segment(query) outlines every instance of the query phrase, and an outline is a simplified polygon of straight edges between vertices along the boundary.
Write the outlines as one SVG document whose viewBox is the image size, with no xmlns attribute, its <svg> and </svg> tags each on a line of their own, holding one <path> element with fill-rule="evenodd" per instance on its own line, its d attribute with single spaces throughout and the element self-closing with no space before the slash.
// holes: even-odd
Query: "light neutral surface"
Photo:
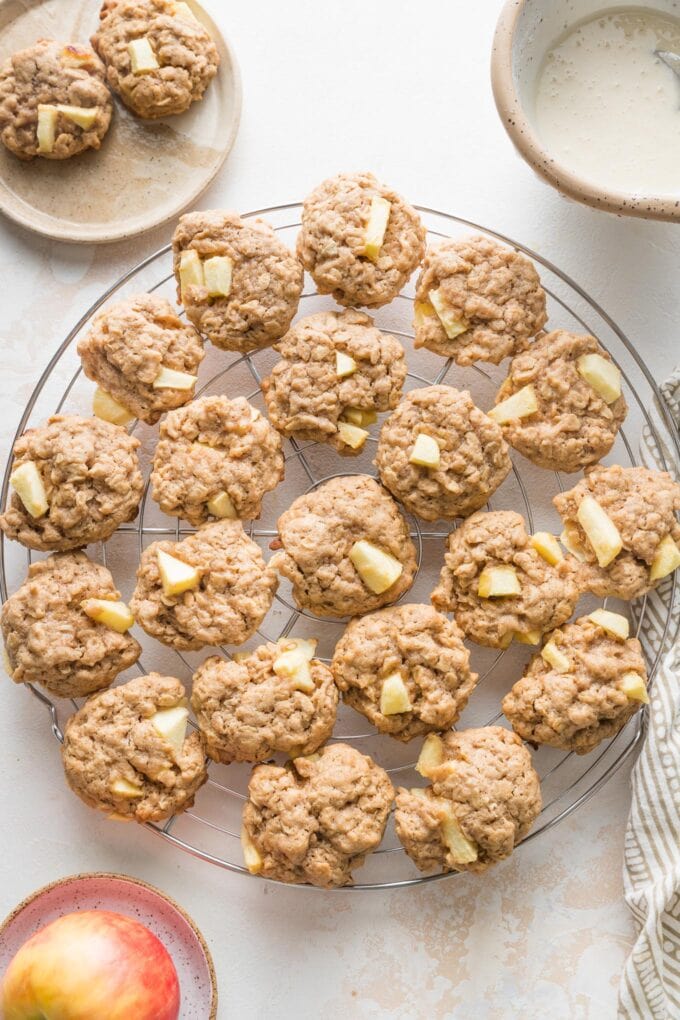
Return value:
<svg viewBox="0 0 680 1020">
<path fill-rule="evenodd" d="M 402 893 L 329 894 L 281 889 L 216 871 L 179 853 L 147 833 L 101 820 L 69 795 L 62 785 L 57 743 L 50 738 L 45 714 L 28 695 L 6 683 L 0 689 L 0 774 L 3 778 L 3 850 L 0 860 L 0 913 L 5 913 L 30 890 L 61 875 L 87 870 L 126 871 L 162 887 L 192 913 L 211 945 L 219 976 L 223 1016 L 276 1020 L 353 1017 L 488 1019 L 549 1015 L 555 1020 L 615 1017 L 616 983 L 634 932 L 622 900 L 621 841 L 629 799 L 628 776 L 623 771 L 579 813 L 481 880 L 469 876 Z M 540 250 L 586 287 L 636 340 L 658 380 L 668 372 L 678 347 L 680 236 L 671 225 L 619 220 L 564 201 L 534 177 L 513 150 L 496 116 L 488 80 L 488 55 L 499 2 L 490 0 L 463 5 L 440 0 L 398 5 L 388 0 L 347 0 L 340 6 L 302 0 L 286 7 L 271 0 L 238 7 L 213 0 L 208 5 L 234 43 L 244 75 L 244 117 L 239 139 L 221 177 L 201 205 L 228 204 L 246 210 L 298 199 L 325 176 L 342 169 L 371 168 L 415 201 L 484 222 Z M 34 239 L 3 220 L 0 224 L 5 302 L 2 387 L 4 448 L 42 368 L 68 328 L 110 282 L 131 263 L 168 240 L 169 230 L 105 249 L 81 248 Z"/>
</svg>

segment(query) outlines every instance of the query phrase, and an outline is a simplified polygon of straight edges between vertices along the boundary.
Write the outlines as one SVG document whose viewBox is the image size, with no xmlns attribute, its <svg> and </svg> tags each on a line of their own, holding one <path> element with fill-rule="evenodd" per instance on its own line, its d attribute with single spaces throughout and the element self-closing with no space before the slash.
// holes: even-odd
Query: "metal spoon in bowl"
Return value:
<svg viewBox="0 0 680 1020">
<path fill-rule="evenodd" d="M 670 51 L 655 50 L 654 55 L 658 57 L 663 63 L 673 71 L 676 76 L 680 77 L 680 54 Z"/>
</svg>

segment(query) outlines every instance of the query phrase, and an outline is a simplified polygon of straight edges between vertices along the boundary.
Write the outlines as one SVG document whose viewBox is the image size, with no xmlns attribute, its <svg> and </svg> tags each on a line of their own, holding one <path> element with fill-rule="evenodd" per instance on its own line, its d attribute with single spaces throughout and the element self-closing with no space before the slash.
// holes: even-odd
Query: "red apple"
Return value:
<svg viewBox="0 0 680 1020">
<path fill-rule="evenodd" d="M 23 945 L 12 960 L 3 980 L 0 997 L 3 1020 L 129 1020 L 178 1020 L 180 995 L 178 978 L 172 959 L 159 939 L 138 921 L 113 912 L 93 910 L 68 914 L 42 928 Z"/>
</svg>

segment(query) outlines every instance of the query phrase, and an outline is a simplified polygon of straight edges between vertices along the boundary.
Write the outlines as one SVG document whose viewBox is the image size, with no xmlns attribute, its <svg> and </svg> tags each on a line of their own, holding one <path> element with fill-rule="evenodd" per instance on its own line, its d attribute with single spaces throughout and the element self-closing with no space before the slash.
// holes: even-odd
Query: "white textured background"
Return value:
<svg viewBox="0 0 680 1020">
<path fill-rule="evenodd" d="M 81 870 L 125 871 L 161 886 L 190 910 L 212 946 L 220 981 L 221 1018 L 432 1018 L 488 1020 L 550 1016 L 554 1020 L 614 1018 L 617 979 L 633 935 L 621 887 L 622 834 L 630 795 L 626 769 L 576 815 L 484 878 L 462 877 L 427 888 L 396 893 L 330 894 L 280 889 L 226 874 L 180 854 L 142 830 L 108 823 L 83 807 L 63 786 L 57 744 L 49 737 L 45 714 L 28 694 L 6 682 L 0 687 L 0 774 L 1 780 L 0 915 L 38 885 Z M 566 202 L 535 178 L 514 152 L 495 114 L 488 76 L 489 52 L 500 0 L 335 0 L 261 0 L 240 5 L 208 0 L 207 5 L 235 45 L 243 73 L 245 100 L 241 133 L 229 162 L 202 204 L 248 209 L 301 199 L 319 180 L 341 169 L 372 169 L 415 202 L 478 220 L 539 250 L 588 289 L 635 341 L 659 380 L 680 354 L 679 227 L 620 220 Z M 22 408 L 49 356 L 79 315 L 122 271 L 169 239 L 170 228 L 108 248 L 77 248 L 32 237 L 3 220 L 0 224 L 3 309 L 0 431 L 4 458 Z"/>
</svg>

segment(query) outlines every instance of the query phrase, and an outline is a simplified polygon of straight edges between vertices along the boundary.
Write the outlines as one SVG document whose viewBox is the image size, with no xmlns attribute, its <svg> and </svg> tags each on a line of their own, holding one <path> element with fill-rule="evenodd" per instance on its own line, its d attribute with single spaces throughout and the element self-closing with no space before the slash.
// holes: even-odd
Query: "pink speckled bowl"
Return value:
<svg viewBox="0 0 680 1020">
<path fill-rule="evenodd" d="M 82 910 L 111 910 L 138 920 L 160 939 L 170 954 L 178 974 L 181 994 L 180 1020 L 215 1020 L 217 1013 L 217 986 L 212 958 L 201 933 L 186 913 L 167 896 L 148 884 L 121 874 L 93 873 L 68 877 L 41 888 L 18 905 L 0 926 L 0 975 L 4 974 L 11 960 L 22 945 L 40 928 L 66 914 Z"/>
</svg>

